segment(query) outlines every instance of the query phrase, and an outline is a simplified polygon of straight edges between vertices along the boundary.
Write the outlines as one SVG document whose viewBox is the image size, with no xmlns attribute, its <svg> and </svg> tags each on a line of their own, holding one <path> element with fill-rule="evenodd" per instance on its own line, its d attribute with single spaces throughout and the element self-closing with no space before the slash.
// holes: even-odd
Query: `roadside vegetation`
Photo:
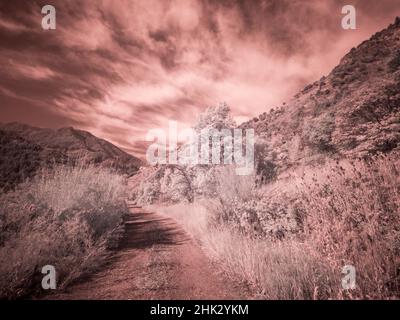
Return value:
<svg viewBox="0 0 400 320">
<path fill-rule="evenodd" d="M 89 165 L 77 165 L 75 166 L 60 166 L 40 171 L 34 178 L 19 185 L 14 191 L 0 194 L 0 297 L 10 299 L 23 297 L 41 292 L 42 267 L 46 265 L 54 265 L 57 276 L 57 289 L 62 288 L 81 276 L 94 271 L 102 264 L 107 256 L 107 249 L 111 246 L 121 222 L 122 217 L 128 210 L 125 203 L 126 189 L 125 178 L 109 170 Z"/>
<path fill-rule="evenodd" d="M 235 175 L 233 168 L 223 166 L 216 175 L 217 184 L 215 197 L 199 199 L 193 204 L 176 204 L 165 207 L 157 206 L 157 210 L 172 217 L 182 224 L 191 235 L 197 239 L 211 257 L 219 262 L 232 277 L 239 277 L 253 285 L 259 297 L 270 299 L 391 299 L 400 297 L 400 228 L 400 167 L 398 155 L 392 154 L 353 161 L 330 161 L 322 167 L 312 168 L 302 172 L 292 172 L 290 177 L 272 182 L 261 187 L 257 187 L 257 177 L 242 177 Z M 356 288 L 349 290 L 342 288 L 342 269 L 347 264 L 356 268 Z"/>
</svg>

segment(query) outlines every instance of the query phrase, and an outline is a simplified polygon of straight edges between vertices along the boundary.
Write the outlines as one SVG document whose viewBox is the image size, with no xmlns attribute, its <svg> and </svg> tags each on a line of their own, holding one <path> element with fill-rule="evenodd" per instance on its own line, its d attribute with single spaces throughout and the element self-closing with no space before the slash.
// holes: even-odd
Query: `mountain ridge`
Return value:
<svg viewBox="0 0 400 320">
<path fill-rule="evenodd" d="M 327 75 L 307 86 L 293 97 L 289 102 L 240 125 L 241 128 L 253 128 L 264 151 L 266 159 L 275 164 L 277 172 L 282 172 L 289 168 L 324 162 L 327 157 L 334 158 L 361 158 L 381 152 L 389 152 L 400 149 L 400 18 L 396 17 L 395 23 L 378 32 L 347 53 L 336 67 Z"/>
<path fill-rule="evenodd" d="M 141 160 L 127 153 L 111 143 L 104 139 L 98 138 L 89 132 L 71 127 L 67 127 L 56 129 L 40 128 L 17 122 L 12 122 L 5 124 L 0 124 L 0 137 L 1 143 L 0 152 L 2 161 L 0 163 L 0 188 L 11 189 L 16 185 L 24 180 L 33 176 L 39 168 L 46 167 L 50 167 L 56 164 L 76 163 L 77 161 L 86 163 L 90 163 L 102 166 L 112 168 L 123 174 L 130 176 L 134 175 L 143 164 Z"/>
</svg>

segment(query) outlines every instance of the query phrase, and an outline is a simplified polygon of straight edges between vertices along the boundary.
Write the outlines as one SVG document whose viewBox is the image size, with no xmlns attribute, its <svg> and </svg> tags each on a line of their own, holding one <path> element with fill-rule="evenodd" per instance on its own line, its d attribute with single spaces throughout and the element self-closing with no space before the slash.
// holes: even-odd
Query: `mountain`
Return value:
<svg viewBox="0 0 400 320">
<path fill-rule="evenodd" d="M 340 64 L 331 71 L 329 75 L 307 86 L 288 102 L 241 125 L 241 128 L 254 128 L 266 160 L 279 173 L 287 169 L 305 166 L 316 163 L 323 163 L 326 158 L 362 158 L 381 152 L 386 153 L 400 149 L 400 18 L 396 18 L 395 22 L 386 29 L 375 34 L 369 39 L 353 49 L 341 59 Z"/>
<path fill-rule="evenodd" d="M 66 163 L 70 163 L 80 160 L 88 163 L 92 163 L 107 167 L 111 167 L 124 174 L 131 176 L 136 173 L 139 168 L 142 164 L 141 160 L 123 151 L 114 145 L 107 141 L 96 137 L 89 132 L 75 129 L 71 127 L 58 129 L 39 128 L 19 123 L 11 123 L 7 124 L 0 124 L 0 188 L 11 189 L 26 178 L 33 176 L 39 168 L 51 166 L 55 164 Z"/>
</svg>

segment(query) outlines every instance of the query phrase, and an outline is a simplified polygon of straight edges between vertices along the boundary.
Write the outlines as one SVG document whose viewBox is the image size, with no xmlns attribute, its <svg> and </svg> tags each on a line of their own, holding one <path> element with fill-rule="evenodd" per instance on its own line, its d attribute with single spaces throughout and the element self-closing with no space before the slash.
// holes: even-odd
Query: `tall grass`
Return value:
<svg viewBox="0 0 400 320">
<path fill-rule="evenodd" d="M 305 228 L 305 236 L 317 252 L 326 257 L 334 268 L 340 268 L 346 264 L 354 265 L 357 272 L 357 287 L 351 293 L 352 297 L 377 299 L 382 298 L 400 298 L 400 173 L 400 161 L 397 153 L 387 156 L 376 157 L 365 161 L 361 160 L 336 164 L 324 168 L 311 178 L 312 183 L 304 177 L 298 186 L 299 195 L 303 209 L 306 213 L 304 224 Z"/>
<path fill-rule="evenodd" d="M 208 206 L 201 203 L 189 204 L 179 204 L 167 207 L 151 206 L 152 209 L 171 217 L 183 225 L 187 232 L 197 239 L 210 257 L 221 264 L 227 273 L 233 278 L 248 282 L 255 290 L 256 297 L 268 299 L 325 299 L 331 296 L 331 292 L 340 286 L 340 270 L 336 276 L 331 269 L 318 257 L 313 256 L 305 245 L 299 242 L 291 241 L 279 242 L 271 242 L 247 236 L 237 231 L 235 227 L 228 225 L 215 224 L 212 215 Z"/>
<path fill-rule="evenodd" d="M 291 178 L 280 180 L 259 190 L 255 190 L 252 183 L 233 176 L 226 169 L 219 177 L 221 187 L 216 198 L 191 205 L 178 205 L 157 209 L 182 224 L 202 245 L 211 257 L 219 261 L 233 277 L 239 277 L 251 283 L 261 297 L 269 299 L 391 299 L 400 297 L 400 182 L 398 157 L 394 154 L 388 156 L 356 161 L 329 162 L 322 168 L 313 168 L 299 175 L 293 172 Z M 257 223 L 260 229 L 266 228 L 262 221 L 271 219 L 280 220 L 273 215 L 263 216 L 269 211 L 262 207 L 270 202 L 274 203 L 275 216 L 287 216 L 294 203 L 296 211 L 303 213 L 296 217 L 299 227 L 286 232 L 284 237 L 267 237 L 261 231 L 256 237 L 252 231 Z M 350 264 L 356 268 L 356 289 L 349 290 L 342 287 L 342 267 Z M 247 229 L 240 226 L 243 221 L 251 226 Z M 247 219 L 250 211 L 256 218 Z M 240 220 L 240 214 L 246 217 Z"/>
<path fill-rule="evenodd" d="M 41 268 L 47 264 L 55 266 L 57 274 L 57 284 L 59 289 L 63 288 L 79 276 L 95 269 L 101 264 L 106 255 L 107 244 L 115 229 L 120 224 L 122 215 L 128 211 L 124 201 L 126 195 L 124 178 L 103 168 L 99 168 L 88 165 L 60 166 L 50 170 L 45 170 L 38 174 L 34 179 L 23 184 L 16 191 L 0 195 L 0 297 L 7 298 L 15 298 L 30 294 L 41 292 Z"/>
</svg>

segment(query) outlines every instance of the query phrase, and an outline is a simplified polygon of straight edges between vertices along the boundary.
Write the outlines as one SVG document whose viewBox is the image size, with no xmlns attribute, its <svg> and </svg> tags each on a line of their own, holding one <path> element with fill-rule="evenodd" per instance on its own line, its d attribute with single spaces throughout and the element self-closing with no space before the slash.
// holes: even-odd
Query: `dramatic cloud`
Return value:
<svg viewBox="0 0 400 320">
<path fill-rule="evenodd" d="M 235 118 L 239 123 L 264 112 L 288 99 L 308 83 L 316 80 L 330 71 L 351 48 L 394 21 L 395 15 L 400 13 L 400 2 L 396 0 L 359 0 L 352 3 L 357 8 L 357 30 L 342 30 L 341 25 L 341 8 L 347 1 L 291 0 L 238 1 L 177 0 L 91 0 L 85 1 L 60 0 L 56 1 L 1 1 L 0 6 L 0 60 L 3 75 L 0 79 L 0 121 L 21 121 L 45 127 L 56 127 L 71 125 L 87 130 L 141 156 L 147 144 L 143 139 L 150 128 L 167 127 L 168 120 L 178 120 L 182 126 L 189 126 L 202 109 L 226 101 L 231 107 Z M 41 30 L 41 8 L 46 4 L 55 5 L 57 12 L 57 30 Z"/>
</svg>

